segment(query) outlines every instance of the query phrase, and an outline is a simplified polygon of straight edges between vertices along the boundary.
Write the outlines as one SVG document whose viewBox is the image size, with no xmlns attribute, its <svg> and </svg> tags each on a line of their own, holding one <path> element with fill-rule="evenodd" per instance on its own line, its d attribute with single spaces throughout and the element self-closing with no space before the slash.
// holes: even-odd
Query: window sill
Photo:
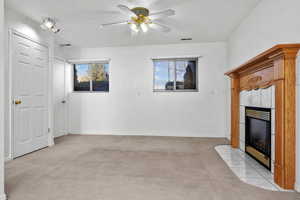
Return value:
<svg viewBox="0 0 300 200">
<path fill-rule="evenodd" d="M 183 93 L 188 92 L 193 93 L 197 93 L 200 91 L 198 90 L 153 90 L 154 93 Z"/>
<path fill-rule="evenodd" d="M 109 93 L 109 91 L 72 91 L 72 93 L 77 94 L 92 94 L 105 93 Z"/>
</svg>

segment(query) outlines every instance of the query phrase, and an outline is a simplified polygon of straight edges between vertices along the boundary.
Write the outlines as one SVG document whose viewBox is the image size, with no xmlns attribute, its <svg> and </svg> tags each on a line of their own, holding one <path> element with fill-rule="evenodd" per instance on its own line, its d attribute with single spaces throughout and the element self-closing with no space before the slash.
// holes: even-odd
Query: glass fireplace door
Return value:
<svg viewBox="0 0 300 200">
<path fill-rule="evenodd" d="M 246 107 L 246 152 L 258 161 L 263 165 L 270 170 L 271 168 L 271 109 L 262 108 Z"/>
</svg>

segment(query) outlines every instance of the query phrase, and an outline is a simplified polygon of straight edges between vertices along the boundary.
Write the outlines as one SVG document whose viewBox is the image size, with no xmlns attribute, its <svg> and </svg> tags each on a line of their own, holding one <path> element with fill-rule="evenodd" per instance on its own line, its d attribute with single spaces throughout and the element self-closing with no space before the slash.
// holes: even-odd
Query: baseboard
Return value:
<svg viewBox="0 0 300 200">
<path fill-rule="evenodd" d="M 299 182 L 297 183 L 296 181 L 295 186 L 295 190 L 298 192 L 300 192 L 300 183 Z"/>
<path fill-rule="evenodd" d="M 226 137 L 230 142 L 231 138 L 230 134 L 226 134 L 225 138 Z"/>
<path fill-rule="evenodd" d="M 0 195 L 0 200 L 6 200 L 7 199 L 5 194 L 1 194 L 3 195 Z"/>
<path fill-rule="evenodd" d="M 65 136 L 69 134 L 68 132 L 64 132 L 64 133 L 57 135 L 54 136 L 54 139 Z"/>
<path fill-rule="evenodd" d="M 6 156 L 4 161 L 7 162 L 12 160 L 12 157 L 10 156 L 7 157 Z M 1 199 L 0 198 L 0 200 L 1 200 Z"/>
<path fill-rule="evenodd" d="M 185 132 L 165 131 L 154 131 L 134 130 L 121 130 L 101 131 L 76 131 L 72 130 L 74 131 L 70 131 L 70 134 L 87 135 L 110 135 L 129 136 L 160 136 L 179 137 L 193 137 L 212 138 L 224 138 L 227 136 L 220 134 L 218 135 L 214 133 L 215 134 L 210 133 L 190 132 Z"/>
</svg>

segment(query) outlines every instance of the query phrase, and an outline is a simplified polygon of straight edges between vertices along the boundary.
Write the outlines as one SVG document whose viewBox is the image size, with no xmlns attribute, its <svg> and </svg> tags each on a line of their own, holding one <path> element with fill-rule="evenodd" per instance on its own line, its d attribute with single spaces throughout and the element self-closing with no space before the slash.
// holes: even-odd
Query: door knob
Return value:
<svg viewBox="0 0 300 200">
<path fill-rule="evenodd" d="M 20 100 L 15 100 L 14 104 L 15 103 L 17 105 L 21 104 L 23 102 Z"/>
<path fill-rule="evenodd" d="M 67 102 L 64 100 L 60 102 L 63 103 L 63 104 Z"/>
</svg>

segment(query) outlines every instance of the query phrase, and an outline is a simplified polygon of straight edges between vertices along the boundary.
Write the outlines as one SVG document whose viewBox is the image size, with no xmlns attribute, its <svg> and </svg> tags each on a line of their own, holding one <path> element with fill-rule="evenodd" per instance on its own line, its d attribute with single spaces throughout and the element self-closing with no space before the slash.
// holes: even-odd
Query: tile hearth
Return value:
<svg viewBox="0 0 300 200">
<path fill-rule="evenodd" d="M 290 190 L 285 190 L 280 187 L 275 183 L 273 178 L 273 174 L 244 152 L 239 149 L 234 149 L 229 145 L 222 145 L 214 147 L 215 149 L 228 166 L 239 179 L 248 184 L 265 189 L 275 191 L 292 191 Z"/>
</svg>

